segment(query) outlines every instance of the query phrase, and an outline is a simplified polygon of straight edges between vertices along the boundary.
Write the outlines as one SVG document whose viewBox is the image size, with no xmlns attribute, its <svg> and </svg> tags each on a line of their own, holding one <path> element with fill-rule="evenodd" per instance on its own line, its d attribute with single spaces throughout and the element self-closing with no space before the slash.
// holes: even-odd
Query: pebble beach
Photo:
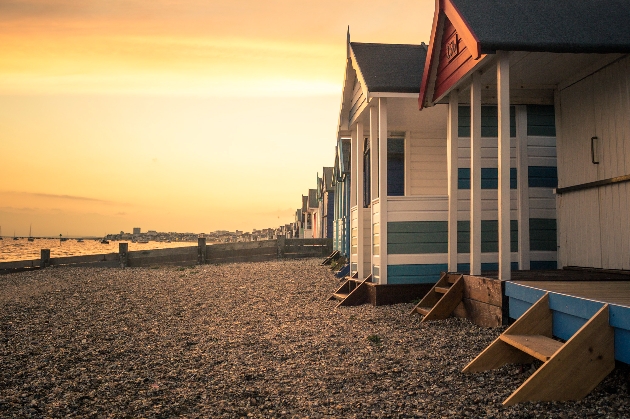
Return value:
<svg viewBox="0 0 630 419">
<path fill-rule="evenodd" d="M 376 307 L 368 305 L 335 309 L 336 302 L 327 299 L 340 283 L 319 259 L 181 267 L 129 268 L 55 268 L 0 276 L 0 418 L 39 418 L 43 417 L 146 418 L 461 418 L 630 418 L 629 369 L 622 364 L 582 401 L 526 403 L 504 408 L 501 403 L 533 372 L 533 367 L 512 365 L 479 374 L 463 374 L 460 370 L 505 329 L 480 327 L 460 318 L 421 324 L 419 315 L 410 316 L 411 304 Z"/>
</svg>

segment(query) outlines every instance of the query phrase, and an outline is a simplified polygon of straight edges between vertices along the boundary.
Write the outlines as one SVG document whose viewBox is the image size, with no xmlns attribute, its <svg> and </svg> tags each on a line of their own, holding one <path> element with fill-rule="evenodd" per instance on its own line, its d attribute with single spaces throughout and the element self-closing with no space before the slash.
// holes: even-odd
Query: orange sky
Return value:
<svg viewBox="0 0 630 419">
<path fill-rule="evenodd" d="M 363 42 L 428 43 L 434 0 L 396 1 L 302 1 L 114 0 L 5 0 L 0 3 L 0 223 L 3 235 L 26 235 L 31 223 L 34 235 L 100 235 L 138 227 L 166 231 L 210 232 L 217 229 L 242 230 L 271 227 L 290 222 L 301 195 L 315 186 L 316 175 L 323 166 L 332 166 L 345 56 L 346 26 L 350 25 L 353 40 Z"/>
</svg>

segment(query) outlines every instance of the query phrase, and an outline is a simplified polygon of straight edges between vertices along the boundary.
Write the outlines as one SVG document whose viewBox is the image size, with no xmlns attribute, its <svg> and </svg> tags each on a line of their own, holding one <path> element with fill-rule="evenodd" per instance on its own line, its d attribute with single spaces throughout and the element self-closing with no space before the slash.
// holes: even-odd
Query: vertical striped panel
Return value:
<svg viewBox="0 0 630 419">
<path fill-rule="evenodd" d="M 557 224 L 555 219 L 551 219 L 529 218 L 530 228 L 529 230 L 530 234 L 530 250 L 535 251 L 557 251 Z"/>
<path fill-rule="evenodd" d="M 498 189 L 498 168 L 481 168 L 481 189 Z M 470 189 L 470 168 L 458 168 L 458 189 Z M 517 189 L 517 168 L 510 168 L 510 189 Z"/>
<path fill-rule="evenodd" d="M 481 133 L 482 137 L 498 137 L 498 111 L 496 106 L 482 106 L 481 113 Z M 459 137 L 470 137 L 470 121 L 471 115 L 469 106 L 459 106 L 458 125 L 458 133 Z M 516 137 L 516 128 L 515 109 L 512 105 L 510 108 L 510 137 Z"/>
<path fill-rule="evenodd" d="M 388 284 L 409 284 L 434 283 L 438 281 L 441 273 L 447 271 L 447 264 L 409 264 L 405 265 L 388 265 L 387 272 Z"/>
<path fill-rule="evenodd" d="M 527 136 L 540 136 L 555 137 L 556 135 L 555 120 L 555 109 L 553 105 L 527 105 Z"/>
</svg>

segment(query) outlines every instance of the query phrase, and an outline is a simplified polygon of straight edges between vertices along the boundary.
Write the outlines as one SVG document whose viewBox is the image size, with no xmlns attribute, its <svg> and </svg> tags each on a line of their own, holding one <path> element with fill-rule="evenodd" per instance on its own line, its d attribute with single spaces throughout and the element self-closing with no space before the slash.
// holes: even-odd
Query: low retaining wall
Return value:
<svg viewBox="0 0 630 419">
<path fill-rule="evenodd" d="M 132 267 L 142 267 L 162 265 L 175 265 L 180 266 L 200 264 L 266 261 L 282 259 L 309 258 L 324 258 L 332 252 L 332 239 L 288 239 L 282 238 L 264 241 L 207 245 L 204 238 L 200 238 L 197 246 L 150 250 L 128 251 L 128 243 L 119 243 L 119 253 L 65 257 L 51 257 L 50 249 L 42 249 L 41 257 L 37 259 L 0 263 L 0 274 L 43 268 L 51 266 Z"/>
</svg>

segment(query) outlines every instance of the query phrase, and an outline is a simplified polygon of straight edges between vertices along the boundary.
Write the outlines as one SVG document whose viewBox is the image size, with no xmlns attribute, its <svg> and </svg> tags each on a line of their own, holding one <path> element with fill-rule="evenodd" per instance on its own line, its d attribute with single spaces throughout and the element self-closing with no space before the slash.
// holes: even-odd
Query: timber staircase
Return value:
<svg viewBox="0 0 630 419">
<path fill-rule="evenodd" d="M 497 368 L 510 363 L 530 363 L 535 358 L 544 363 L 515 391 L 503 402 L 504 406 L 530 401 L 560 401 L 581 399 L 590 393 L 615 367 L 614 346 L 614 330 L 609 324 L 609 309 L 607 303 L 596 313 L 565 343 L 555 340 L 552 336 L 553 322 L 552 311 L 549 307 L 549 296 L 547 292 L 497 339 L 464 368 L 463 372 L 478 372 Z"/>
<path fill-rule="evenodd" d="M 367 285 L 373 279 L 371 274 L 361 281 L 354 278 L 348 278 L 331 296 L 328 300 L 338 300 L 339 302 L 335 308 L 343 306 L 349 306 L 360 305 L 366 302 L 368 298 Z"/>
<path fill-rule="evenodd" d="M 321 266 L 331 265 L 333 261 L 337 260 L 340 256 L 340 251 L 336 250 L 335 250 L 327 257 L 324 260 L 321 264 Z"/>
<path fill-rule="evenodd" d="M 418 313 L 423 316 L 422 322 L 433 320 L 439 320 L 448 318 L 462 300 L 463 296 L 464 284 L 463 275 L 454 273 L 443 272 L 435 285 L 412 310 L 410 314 Z"/>
</svg>

